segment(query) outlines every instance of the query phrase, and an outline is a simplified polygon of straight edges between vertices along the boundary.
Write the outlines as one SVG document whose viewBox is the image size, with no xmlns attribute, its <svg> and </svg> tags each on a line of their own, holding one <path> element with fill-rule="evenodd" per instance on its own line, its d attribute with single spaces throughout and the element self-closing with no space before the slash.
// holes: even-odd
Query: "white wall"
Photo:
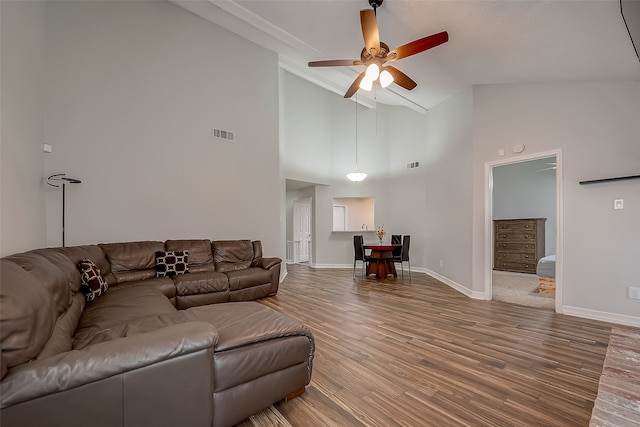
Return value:
<svg viewBox="0 0 640 427">
<path fill-rule="evenodd" d="M 312 265 L 322 267 L 351 266 L 353 258 L 353 233 L 332 233 L 333 197 L 375 197 L 375 225 L 386 224 L 387 194 L 388 185 L 385 180 L 388 168 L 387 145 L 385 136 L 386 117 L 378 112 L 378 123 L 376 127 L 376 110 L 358 106 L 358 137 L 360 169 L 369 174 L 365 181 L 357 183 L 350 182 L 345 176 L 354 169 L 355 158 L 356 104 L 352 101 L 307 82 L 287 72 L 282 72 L 282 110 L 284 118 L 284 131 L 282 174 L 284 178 L 319 183 L 313 191 L 314 228 L 312 242 Z M 364 233 L 366 241 L 375 241 L 374 233 Z"/>
<path fill-rule="evenodd" d="M 45 11 L 44 1 L 0 1 L 1 96 L 0 153 L 1 170 L 0 175 L 0 257 L 38 247 L 45 246 L 45 185 L 43 181 L 44 155 L 43 148 L 43 74 Z"/>
<path fill-rule="evenodd" d="M 506 148 L 507 155 L 514 156 L 510 149 L 515 143 L 524 143 L 527 148 L 524 155 L 561 148 L 563 161 L 564 251 L 563 301 L 566 313 L 596 317 L 608 317 L 619 321 L 639 323 L 640 301 L 627 298 L 627 286 L 640 286 L 640 181 L 634 180 L 581 186 L 578 181 L 640 174 L 640 82 L 616 83 L 585 83 L 479 86 L 474 89 L 474 221 L 473 290 L 484 290 L 484 201 L 486 188 L 484 176 L 484 163 L 498 159 L 498 148 Z M 625 210 L 613 210 L 613 199 L 624 198 Z"/>
<path fill-rule="evenodd" d="M 411 235 L 411 264 L 414 269 L 436 272 L 466 287 L 471 288 L 472 184 L 471 174 L 472 164 L 471 130 L 472 118 L 472 92 L 468 89 L 423 115 L 406 108 L 379 105 L 374 109 L 358 106 L 358 137 L 360 168 L 369 175 L 363 182 L 351 183 L 344 176 L 353 169 L 355 157 L 355 103 L 284 72 L 282 77 L 284 128 L 285 133 L 283 172 L 285 178 L 328 184 L 316 187 L 314 198 L 315 214 L 314 248 L 314 265 L 318 267 L 344 267 L 353 264 L 353 233 L 331 233 L 333 197 L 375 197 L 375 227 L 383 224 L 388 234 Z M 366 241 L 373 242 L 377 239 L 372 232 L 357 232 L 364 235 Z M 418 169 L 406 170 L 406 164 L 417 161 L 422 165 Z"/>
<path fill-rule="evenodd" d="M 426 230 L 424 266 L 466 289 L 471 288 L 472 278 L 472 219 L 473 181 L 472 170 L 473 148 L 472 144 L 473 104 L 472 90 L 468 89 L 445 101 L 428 112 L 429 122 L 425 168 L 427 172 L 425 184 L 425 193 L 426 205 L 425 214 L 416 220 L 423 222 Z M 443 267 L 438 263 L 443 260 Z"/>
<path fill-rule="evenodd" d="M 171 238 L 262 239 L 266 255 L 285 257 L 279 225 L 281 197 L 278 150 L 278 67 L 275 55 L 170 3 L 155 2 L 48 2 L 47 7 L 47 53 L 45 134 L 54 151 L 46 160 L 46 173 L 61 172 L 82 179 L 82 184 L 67 187 L 67 245 L 115 241 L 162 240 Z M 60 245 L 60 196 L 59 192 L 48 197 L 47 245 Z M 211 138 L 211 126 L 235 132 L 236 141 L 232 143 Z"/>
</svg>

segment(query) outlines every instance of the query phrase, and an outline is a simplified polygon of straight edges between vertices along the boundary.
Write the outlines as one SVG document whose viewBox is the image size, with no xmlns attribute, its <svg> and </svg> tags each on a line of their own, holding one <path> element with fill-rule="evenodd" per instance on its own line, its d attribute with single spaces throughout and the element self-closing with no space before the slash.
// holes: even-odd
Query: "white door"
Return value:
<svg viewBox="0 0 640 427">
<path fill-rule="evenodd" d="M 307 202 L 294 202 L 293 209 L 294 213 L 293 234 L 294 241 L 299 241 L 299 258 L 300 262 L 309 262 L 309 251 L 311 239 L 311 230 L 310 232 L 311 224 L 311 204 Z"/>
</svg>

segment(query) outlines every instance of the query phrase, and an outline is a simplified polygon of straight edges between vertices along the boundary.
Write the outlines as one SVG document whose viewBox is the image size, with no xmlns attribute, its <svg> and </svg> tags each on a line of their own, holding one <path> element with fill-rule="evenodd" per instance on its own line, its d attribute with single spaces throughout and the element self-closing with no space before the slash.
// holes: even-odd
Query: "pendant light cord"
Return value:
<svg viewBox="0 0 640 427">
<path fill-rule="evenodd" d="M 358 103 L 357 98 L 357 92 L 356 92 L 355 113 L 355 123 L 356 127 L 355 132 L 355 157 L 356 169 L 358 172 L 358 118 L 357 107 Z"/>
</svg>

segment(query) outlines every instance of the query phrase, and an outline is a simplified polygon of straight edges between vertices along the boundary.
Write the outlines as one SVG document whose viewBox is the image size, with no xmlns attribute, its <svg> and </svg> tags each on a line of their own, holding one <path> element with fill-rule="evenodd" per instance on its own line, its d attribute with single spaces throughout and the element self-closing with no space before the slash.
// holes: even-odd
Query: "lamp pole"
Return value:
<svg viewBox="0 0 640 427">
<path fill-rule="evenodd" d="M 47 184 L 57 188 L 60 187 L 60 184 L 55 184 L 50 181 L 61 181 L 62 191 L 62 247 L 65 247 L 65 214 L 66 192 L 66 183 L 78 184 L 81 183 L 81 180 L 73 178 L 66 177 L 64 173 L 59 174 L 55 174 L 50 176 L 46 179 Z"/>
</svg>

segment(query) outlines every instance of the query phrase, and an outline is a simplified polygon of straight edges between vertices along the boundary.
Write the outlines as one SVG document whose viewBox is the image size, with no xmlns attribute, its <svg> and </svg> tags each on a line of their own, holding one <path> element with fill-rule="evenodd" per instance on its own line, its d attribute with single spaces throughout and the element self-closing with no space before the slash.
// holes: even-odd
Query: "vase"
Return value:
<svg viewBox="0 0 640 427">
<path fill-rule="evenodd" d="M 379 245 L 383 245 L 382 238 L 378 238 L 378 243 Z"/>
</svg>

